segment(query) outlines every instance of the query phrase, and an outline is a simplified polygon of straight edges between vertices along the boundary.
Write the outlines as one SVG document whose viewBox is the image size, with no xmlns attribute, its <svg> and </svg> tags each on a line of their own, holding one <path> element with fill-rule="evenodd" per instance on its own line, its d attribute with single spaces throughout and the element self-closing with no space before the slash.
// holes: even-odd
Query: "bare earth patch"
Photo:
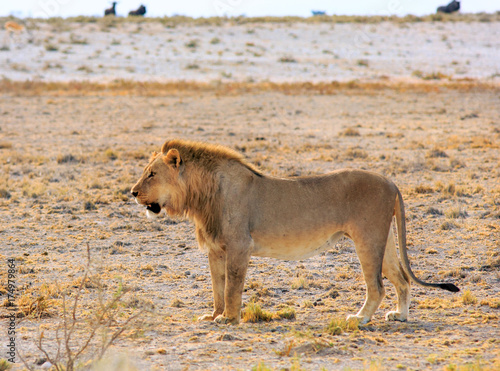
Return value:
<svg viewBox="0 0 500 371">
<path fill-rule="evenodd" d="M 209 91 L 149 96 L 120 96 L 31 94 L 3 95 L 0 106 L 0 162 L 3 174 L 0 180 L 0 255 L 4 263 L 9 257 L 16 260 L 16 311 L 24 310 L 17 320 L 17 347 L 28 364 L 43 363 L 44 356 L 34 345 L 43 330 L 44 343 L 51 355 L 57 350 L 55 329 L 63 317 L 63 292 L 70 303 L 84 273 L 87 242 L 92 255 L 91 281 L 84 285 L 76 318 L 90 321 L 101 296 L 112 297 L 124 287 L 131 289 L 110 332 L 140 310 L 144 318 L 122 334 L 108 354 L 126 358 L 139 369 L 256 369 L 274 368 L 333 369 L 378 367 L 382 369 L 438 369 L 475 363 L 486 369 L 499 368 L 500 264 L 499 234 L 500 202 L 500 130 L 498 93 L 488 89 L 468 91 L 442 88 L 430 91 L 370 90 L 344 90 L 325 95 L 314 92 L 287 94 L 276 91 L 224 94 Z M 304 261 L 291 262 L 262 258 L 252 258 L 243 298 L 245 305 L 252 302 L 271 315 L 270 321 L 244 323 L 233 328 L 194 320 L 212 309 L 211 284 L 206 254 L 198 250 L 190 222 L 165 218 L 157 221 L 146 220 L 143 208 L 134 203 L 128 191 L 139 176 L 152 150 L 158 150 L 165 139 L 175 137 L 219 143 L 236 149 L 267 174 L 279 176 L 317 174 L 344 167 L 371 169 L 392 178 L 402 191 L 406 202 L 409 244 L 412 266 L 419 277 L 429 281 L 453 280 L 462 290 L 458 295 L 414 287 L 409 323 L 385 323 L 382 314 L 395 305 L 395 292 L 387 280 L 387 296 L 371 324 L 358 328 L 341 321 L 361 306 L 365 292 L 360 269 L 352 244 L 344 239 L 330 251 Z M 75 344 L 87 338 L 87 322 L 82 321 L 74 339 Z M 82 356 L 82 364 L 96 357 L 99 339 Z M 6 291 L 6 266 L 1 268 L 2 293 Z M 0 313 L 4 316 L 12 310 L 3 306 Z"/>
</svg>

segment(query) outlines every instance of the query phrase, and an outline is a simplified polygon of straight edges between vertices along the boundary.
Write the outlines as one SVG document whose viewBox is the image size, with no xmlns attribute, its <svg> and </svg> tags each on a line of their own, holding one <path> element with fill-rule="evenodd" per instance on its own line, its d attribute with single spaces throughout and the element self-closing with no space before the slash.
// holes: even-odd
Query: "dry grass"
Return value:
<svg viewBox="0 0 500 371">
<path fill-rule="evenodd" d="M 422 368 L 443 369 L 447 364 L 467 365 L 480 353 L 488 368 L 498 352 L 498 286 L 500 259 L 497 243 L 500 188 L 497 181 L 500 170 L 496 157 L 498 138 L 495 104 L 499 96 L 490 90 L 471 95 L 463 91 L 442 90 L 428 94 L 404 93 L 388 89 L 371 94 L 347 89 L 329 97 L 319 94 L 289 95 L 266 91 L 241 95 L 202 93 L 156 97 L 130 96 L 101 97 L 99 92 L 76 97 L 54 97 L 40 89 L 36 98 L 4 95 L 7 106 L 2 112 L 2 140 L 12 145 L 0 150 L 0 208 L 3 218 L 0 227 L 0 255 L 14 255 L 18 264 L 19 297 L 24 296 L 27 316 L 18 329 L 31 365 L 40 355 L 31 339 L 37 339 L 40 324 L 44 326 L 44 345 L 56 347 L 54 332 L 62 317 L 62 290 L 70 303 L 77 287 L 82 286 L 82 299 L 76 315 L 81 319 L 77 340 L 84 341 L 100 289 L 111 296 L 118 291 L 116 276 L 129 283 L 132 297 L 118 306 L 124 317 L 114 318 L 121 323 L 145 302 L 140 298 L 145 295 L 157 309 L 153 325 L 124 332 L 117 348 L 126 348 L 132 360 L 140 360 L 140 369 L 211 369 L 225 366 L 249 370 L 261 360 L 274 369 L 291 368 L 291 358 L 277 357 L 275 350 L 293 357 L 295 352 L 307 369 L 362 369 L 370 366 L 363 363 L 377 352 L 385 369 L 411 368 L 417 358 Z M 365 296 L 363 277 L 353 244 L 343 239 L 322 254 L 298 263 L 252 256 L 243 301 L 259 303 L 247 312 L 260 322 L 230 327 L 192 320 L 211 311 L 213 306 L 207 254 L 197 249 L 193 226 L 188 222 L 166 218 L 154 221 L 145 218 L 143 209 L 134 203 L 129 191 L 148 161 L 151 151 L 158 149 L 166 138 L 175 136 L 224 144 L 241 151 L 249 162 L 260 165 L 266 175 L 317 174 L 344 167 L 363 168 L 385 174 L 399 186 L 405 199 L 410 259 L 417 276 L 425 280 L 454 282 L 463 290 L 457 295 L 413 286 L 409 323 L 384 322 L 384 313 L 394 309 L 396 299 L 393 286 L 384 278 L 387 294 L 371 323 L 356 330 L 340 320 L 360 309 Z M 95 281 L 83 280 L 82 260 L 78 251 L 87 239 L 103 265 L 97 277 L 109 287 L 95 288 Z M 338 136 L 347 126 L 359 130 L 361 136 Z M 469 112 L 480 112 L 476 123 L 458 119 Z M 449 167 L 452 158 L 465 162 L 466 167 Z M 431 351 L 439 356 L 431 366 L 425 361 Z M 295 339 L 295 331 L 310 334 L 306 339 Z M 428 159 L 447 170 L 433 171 Z M 301 286 L 308 288 L 291 289 L 295 278 Z M 295 342 L 288 353 L 287 343 L 292 336 Z M 325 330 L 331 317 L 340 319 Z M 467 210 L 467 218 L 452 217 Z M 468 288 L 477 301 L 463 294 Z M 218 338 L 226 329 L 232 337 Z M 447 120 L 446 132 L 442 131 L 441 120 Z M 446 106 L 447 115 L 436 112 Z M 447 158 L 432 150 L 445 151 Z M 53 283 L 61 281 L 61 291 Z M 44 297 L 39 306 L 35 299 Z M 1 307 L 2 314 L 11 309 Z M 411 346 L 411 354 L 403 350 Z"/>
<path fill-rule="evenodd" d="M 43 95 L 60 96 L 83 96 L 87 95 L 108 96 L 120 96 L 124 95 L 153 97 L 177 94 L 184 94 L 215 93 L 221 95 L 238 95 L 248 93 L 277 92 L 289 95 L 300 95 L 309 94 L 332 95 L 348 91 L 371 93 L 384 90 L 402 92 L 436 92 L 442 89 L 471 92 L 476 91 L 487 91 L 500 92 L 499 84 L 475 80 L 454 80 L 446 82 L 402 82 L 384 81 L 372 82 L 350 81 L 346 82 L 312 83 L 307 82 L 287 83 L 259 82 L 252 83 L 242 82 L 219 82 L 213 83 L 191 82 L 182 81 L 161 83 L 157 82 L 141 82 L 122 80 L 104 84 L 89 82 L 69 82 L 11 81 L 3 78 L 0 82 L 0 93 L 15 96 L 39 96 Z M 475 148 L 486 146 L 495 146 L 489 138 L 481 137 L 474 137 L 470 139 L 464 138 L 456 140 L 468 143 Z M 343 135 L 355 135 L 356 129 L 354 131 Z"/>
<path fill-rule="evenodd" d="M 347 320 L 343 318 L 333 318 L 328 325 L 325 331 L 331 335 L 340 335 L 345 332 L 353 332 L 359 330 L 359 322 L 355 319 Z"/>
<path fill-rule="evenodd" d="M 57 29 L 64 29 L 65 23 L 70 22 L 95 24 L 102 30 L 119 27 L 120 25 L 130 23 L 139 25 L 145 23 L 159 23 L 168 28 L 174 28 L 180 26 L 211 26 L 256 24 L 257 23 L 264 24 L 268 23 L 275 24 L 309 23 L 314 24 L 324 23 L 328 24 L 343 23 L 376 24 L 384 22 L 389 22 L 399 24 L 429 22 L 495 22 L 500 20 L 500 14 L 498 13 L 482 13 L 432 14 L 421 16 L 407 15 L 402 17 L 396 16 L 359 16 L 337 15 L 327 15 L 304 17 L 292 16 L 276 17 L 272 16 L 254 17 L 237 16 L 235 17 L 203 17 L 195 18 L 179 15 L 168 17 L 106 17 L 84 16 L 71 17 L 64 19 L 59 17 L 55 17 L 46 19 L 36 19 L 39 22 L 45 22 Z M 3 23 L 8 20 L 21 21 L 13 16 L 8 17 L 0 17 L 0 22 Z M 26 21 L 31 22 L 35 19 L 28 19 Z"/>
<path fill-rule="evenodd" d="M 260 305 L 250 301 L 242 311 L 242 322 L 251 322 L 249 323 L 263 322 L 261 321 L 267 322 L 271 321 L 273 317 L 273 314 L 267 311 L 262 309 Z"/>
</svg>

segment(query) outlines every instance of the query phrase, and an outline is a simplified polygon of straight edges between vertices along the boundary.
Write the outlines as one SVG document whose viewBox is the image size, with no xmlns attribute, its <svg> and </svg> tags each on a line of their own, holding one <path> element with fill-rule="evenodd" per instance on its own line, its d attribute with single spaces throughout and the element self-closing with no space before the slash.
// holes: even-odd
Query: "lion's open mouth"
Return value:
<svg viewBox="0 0 500 371">
<path fill-rule="evenodd" d="M 156 214 L 159 214 L 161 210 L 161 206 L 157 203 L 153 203 L 149 205 L 147 205 L 147 210 L 148 210 Z"/>
</svg>

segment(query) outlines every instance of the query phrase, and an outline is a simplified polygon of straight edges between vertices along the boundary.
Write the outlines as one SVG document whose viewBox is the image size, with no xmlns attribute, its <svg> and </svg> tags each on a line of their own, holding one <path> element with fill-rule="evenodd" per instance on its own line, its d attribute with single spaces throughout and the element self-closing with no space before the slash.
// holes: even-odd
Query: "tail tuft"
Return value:
<svg viewBox="0 0 500 371">
<path fill-rule="evenodd" d="M 453 292 L 458 292 L 461 290 L 458 287 L 451 283 L 440 283 L 439 286 L 441 288 L 448 291 Z"/>
</svg>

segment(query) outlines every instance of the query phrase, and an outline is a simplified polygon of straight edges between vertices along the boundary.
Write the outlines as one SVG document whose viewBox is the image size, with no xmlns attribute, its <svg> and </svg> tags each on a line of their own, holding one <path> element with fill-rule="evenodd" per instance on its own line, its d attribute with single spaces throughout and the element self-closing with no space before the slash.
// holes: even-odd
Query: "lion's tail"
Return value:
<svg viewBox="0 0 500 371">
<path fill-rule="evenodd" d="M 434 287 L 439 288 L 453 292 L 457 292 L 460 291 L 458 287 L 451 283 L 430 283 L 423 281 L 416 277 L 411 269 L 407 251 L 406 240 L 406 235 L 405 214 L 403 201 L 402 196 L 399 190 L 397 190 L 397 195 L 395 209 L 395 213 L 399 246 L 400 253 L 402 257 L 404 269 L 414 282 L 422 286 L 429 287 Z"/>
</svg>

